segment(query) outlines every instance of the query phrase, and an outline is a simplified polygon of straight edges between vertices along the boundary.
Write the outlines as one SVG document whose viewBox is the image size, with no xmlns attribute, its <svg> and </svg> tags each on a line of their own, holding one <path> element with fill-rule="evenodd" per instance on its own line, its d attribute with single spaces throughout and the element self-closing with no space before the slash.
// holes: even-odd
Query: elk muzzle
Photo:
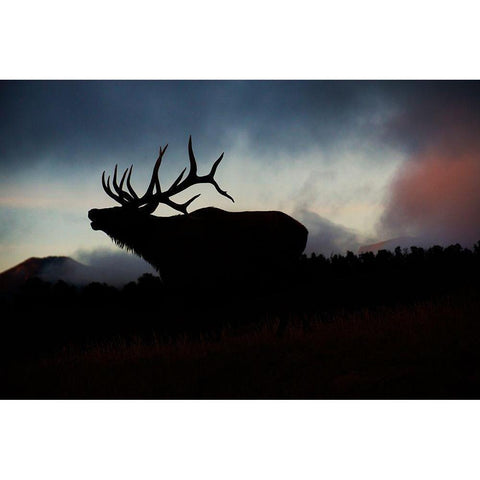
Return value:
<svg viewBox="0 0 480 480">
<path fill-rule="evenodd" d="M 88 213 L 88 217 L 91 221 L 91 228 L 94 230 L 99 230 L 101 229 L 98 223 L 99 219 L 99 214 L 100 210 L 98 209 L 91 209 Z"/>
</svg>

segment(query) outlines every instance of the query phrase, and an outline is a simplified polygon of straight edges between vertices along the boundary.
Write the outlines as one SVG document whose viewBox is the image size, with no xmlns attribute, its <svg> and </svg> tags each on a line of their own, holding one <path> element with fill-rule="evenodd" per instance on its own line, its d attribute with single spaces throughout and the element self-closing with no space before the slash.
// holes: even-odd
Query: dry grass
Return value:
<svg viewBox="0 0 480 480">
<path fill-rule="evenodd" d="M 369 309 L 353 312 L 338 312 L 326 321 L 319 315 L 312 315 L 308 318 L 293 317 L 282 336 L 277 335 L 278 320 L 269 318 L 255 327 L 242 331 L 226 328 L 215 337 L 192 338 L 185 336 L 173 340 L 147 339 L 137 338 L 129 342 L 121 338 L 82 349 L 71 346 L 55 356 L 19 369 L 10 378 L 9 396 L 43 398 L 470 398 L 480 398 L 480 329 L 479 325 L 480 301 L 475 295 L 445 298 L 435 302 L 424 302 L 407 307 Z"/>
</svg>

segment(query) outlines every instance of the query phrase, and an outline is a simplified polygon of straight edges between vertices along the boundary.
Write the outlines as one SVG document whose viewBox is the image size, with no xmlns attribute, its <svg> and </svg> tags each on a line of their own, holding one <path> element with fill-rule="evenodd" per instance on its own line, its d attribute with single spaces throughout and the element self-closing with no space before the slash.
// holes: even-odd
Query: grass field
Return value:
<svg viewBox="0 0 480 480">
<path fill-rule="evenodd" d="M 58 352 L 33 361 L 16 363 L 5 369 L 1 379 L 3 398 L 144 398 L 194 399 L 333 398 L 480 398 L 480 299 L 472 292 L 450 296 L 406 306 L 370 308 L 348 311 L 338 310 L 327 317 L 311 313 L 305 318 L 297 316 L 291 318 L 282 336 L 278 335 L 278 319 L 266 317 L 261 323 L 242 328 L 225 326 L 221 332 L 214 335 L 199 337 L 180 336 L 175 339 L 160 339 L 154 336 L 128 339 L 120 337 L 82 347 L 71 345 Z"/>
</svg>

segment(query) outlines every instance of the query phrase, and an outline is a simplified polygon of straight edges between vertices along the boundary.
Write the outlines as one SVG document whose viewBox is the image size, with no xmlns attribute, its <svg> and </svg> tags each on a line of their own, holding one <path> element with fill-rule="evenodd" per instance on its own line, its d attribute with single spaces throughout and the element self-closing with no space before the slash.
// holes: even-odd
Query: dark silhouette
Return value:
<svg viewBox="0 0 480 480">
<path fill-rule="evenodd" d="M 114 240 L 116 244 L 134 252 L 153 265 L 159 272 L 166 285 L 178 288 L 191 287 L 200 288 L 251 285 L 255 283 L 259 286 L 284 279 L 286 274 L 296 263 L 305 248 L 308 232 L 304 226 L 284 213 L 276 211 L 229 212 L 211 207 L 187 213 L 187 208 L 199 195 L 194 196 L 184 203 L 177 203 L 170 198 L 196 184 L 208 183 L 214 186 L 219 193 L 233 201 L 232 197 L 219 187 L 214 177 L 217 168 L 223 157 L 223 153 L 214 163 L 209 174 L 202 176 L 197 175 L 197 166 L 190 137 L 188 147 L 190 165 L 188 173 L 184 179 L 185 168 L 167 190 L 162 190 L 158 175 L 162 159 L 168 145 L 161 149 L 154 167 L 150 183 L 144 195 L 139 197 L 130 184 L 132 168 L 125 170 L 118 184 L 116 165 L 112 183 L 114 192 L 110 185 L 110 176 L 105 182 L 105 171 L 102 176 L 102 182 L 105 192 L 122 206 L 90 210 L 88 215 L 92 221 L 91 225 L 94 230 L 102 230 Z M 171 217 L 156 217 L 151 215 L 161 202 L 184 214 Z"/>
<path fill-rule="evenodd" d="M 196 296 L 189 292 L 167 288 L 158 277 L 147 274 L 119 289 L 96 281 L 84 287 L 74 287 L 63 282 L 50 283 L 36 277 L 28 279 L 16 293 L 0 297 L 1 312 L 8 321 L 3 322 L 2 352 L 20 352 L 20 346 L 29 345 L 23 351 L 33 351 L 62 345 L 65 338 L 74 343 L 106 339 L 121 335 L 137 335 L 154 331 L 165 336 L 196 332 L 203 334 L 236 323 L 241 326 L 259 324 L 282 313 L 290 313 L 292 318 L 306 317 L 312 320 L 328 321 L 338 310 L 347 311 L 408 306 L 427 300 L 435 300 L 449 296 L 477 293 L 480 286 L 480 241 L 471 250 L 455 245 L 444 248 L 436 246 L 426 250 L 413 247 L 408 251 L 397 248 L 395 252 L 379 251 L 376 255 L 372 253 L 324 256 L 320 255 L 302 256 L 294 275 L 283 279 L 287 288 L 277 284 L 277 290 L 267 287 L 261 292 L 246 289 L 233 293 L 224 301 L 213 291 L 211 295 Z"/>
<path fill-rule="evenodd" d="M 147 274 L 119 289 L 98 282 L 82 287 L 74 287 L 63 282 L 50 283 L 37 278 L 29 278 L 16 293 L 0 297 L 2 320 L 0 342 L 0 398 L 458 398 L 480 398 L 479 362 L 480 314 L 479 290 L 480 246 L 479 241 L 472 250 L 459 246 L 400 249 L 373 253 L 302 257 L 293 275 L 285 278 L 286 287 L 268 288 L 263 292 L 245 289 L 226 300 L 215 291 L 196 296 L 188 291 L 167 288 L 158 277 Z M 265 336 L 265 330 L 278 324 L 278 313 L 288 314 L 288 328 L 281 340 L 272 333 L 260 347 L 256 342 Z M 140 359 L 122 360 L 116 353 L 130 346 Z M 162 358 L 163 349 L 180 349 L 178 360 Z M 190 349 L 210 348 L 212 355 L 189 356 Z M 96 356 L 84 362 L 81 352 L 93 349 Z M 80 353 L 71 367 L 69 350 Z M 47 367 L 42 363 L 50 358 L 57 359 Z"/>
</svg>

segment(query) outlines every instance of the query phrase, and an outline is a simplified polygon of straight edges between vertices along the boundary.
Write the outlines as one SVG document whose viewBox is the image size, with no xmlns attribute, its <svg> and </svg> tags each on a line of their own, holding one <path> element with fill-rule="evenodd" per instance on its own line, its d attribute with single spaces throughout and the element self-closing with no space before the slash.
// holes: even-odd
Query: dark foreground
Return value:
<svg viewBox="0 0 480 480">
<path fill-rule="evenodd" d="M 458 248 L 440 261 L 419 250 L 423 257 L 415 262 L 400 253 L 377 258 L 348 256 L 328 260 L 316 258 L 307 261 L 300 282 L 289 283 L 281 293 L 264 292 L 256 301 L 238 296 L 208 292 L 189 297 L 164 291 L 155 278 L 147 276 L 120 292 L 103 285 L 91 285 L 80 293 L 65 285 L 50 286 L 39 283 L 31 285 L 4 308 L 0 381 L 1 398 L 99 399 L 480 399 L 480 292 L 477 272 L 480 249 L 468 253 Z"/>
<path fill-rule="evenodd" d="M 53 355 L 18 363 L 3 371 L 1 381 L 3 398 L 103 398 L 107 399 L 154 398 L 184 399 L 331 398 L 380 398 L 422 398 L 445 399 L 480 398 L 480 299 L 467 295 L 420 303 L 407 308 L 367 309 L 351 313 L 338 312 L 325 322 L 313 316 L 308 324 L 298 319 L 292 319 L 282 336 L 278 336 L 278 320 L 270 319 L 241 333 L 225 327 L 217 338 L 196 338 L 180 337 L 170 341 L 157 338 L 134 338 L 129 341 L 119 338 L 85 347 L 68 346 Z"/>
</svg>

